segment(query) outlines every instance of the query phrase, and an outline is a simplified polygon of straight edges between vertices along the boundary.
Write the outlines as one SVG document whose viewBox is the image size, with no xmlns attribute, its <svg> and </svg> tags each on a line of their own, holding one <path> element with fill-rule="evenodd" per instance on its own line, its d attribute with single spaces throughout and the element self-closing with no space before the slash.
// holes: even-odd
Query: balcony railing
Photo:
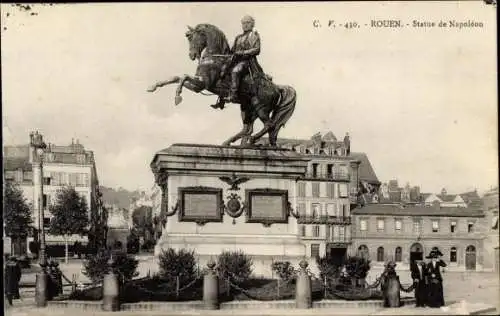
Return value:
<svg viewBox="0 0 500 316">
<path fill-rule="evenodd" d="M 329 236 L 329 238 L 327 238 L 327 242 L 329 243 L 338 244 L 338 246 L 349 244 L 352 242 L 351 238 L 348 236 Z"/>
<path fill-rule="evenodd" d="M 300 224 L 329 224 L 350 225 L 351 223 L 351 218 L 347 216 L 330 216 L 326 215 L 318 216 L 302 216 L 302 215 L 296 220 Z"/>
</svg>

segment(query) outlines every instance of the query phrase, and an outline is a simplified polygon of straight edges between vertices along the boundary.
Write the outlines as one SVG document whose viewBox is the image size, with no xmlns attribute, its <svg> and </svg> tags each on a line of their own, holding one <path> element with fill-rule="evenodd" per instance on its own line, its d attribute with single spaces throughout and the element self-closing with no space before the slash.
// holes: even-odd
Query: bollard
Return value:
<svg viewBox="0 0 500 316">
<path fill-rule="evenodd" d="M 210 310 L 217 310 L 220 308 L 219 301 L 219 280 L 217 275 L 214 269 L 215 267 L 215 263 L 210 261 L 207 265 L 209 269 L 204 276 L 203 289 L 203 300 L 205 309 Z"/>
<path fill-rule="evenodd" d="M 42 264 L 40 264 L 42 271 L 36 274 L 36 281 L 35 296 L 36 306 L 39 307 L 43 307 L 47 306 L 48 286 L 48 277 L 46 269 L 46 265 Z"/>
<path fill-rule="evenodd" d="M 103 293 L 103 297 L 102 310 L 105 311 L 120 311 L 119 294 L 119 288 L 118 279 L 116 275 L 113 270 L 114 263 L 112 257 L 111 257 L 108 262 L 110 269 L 108 273 L 104 276 L 102 289 Z"/>
<path fill-rule="evenodd" d="M 306 269 L 308 265 L 307 261 L 303 260 L 299 263 L 300 270 L 297 276 L 296 287 L 296 308 L 306 309 L 312 307 L 312 294 L 311 281 L 310 277 L 307 272 Z"/>
</svg>

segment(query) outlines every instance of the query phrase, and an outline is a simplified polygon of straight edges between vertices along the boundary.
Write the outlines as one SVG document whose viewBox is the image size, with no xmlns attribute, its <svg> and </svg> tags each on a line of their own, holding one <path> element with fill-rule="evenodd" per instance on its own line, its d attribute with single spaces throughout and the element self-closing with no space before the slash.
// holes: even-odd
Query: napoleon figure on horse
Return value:
<svg viewBox="0 0 500 316">
<path fill-rule="evenodd" d="M 255 57 L 260 52 L 260 40 L 257 33 L 253 30 L 254 20 L 250 17 L 245 17 L 242 21 L 244 33 L 237 37 L 232 50 L 223 32 L 215 26 L 208 24 L 200 24 L 193 28 L 190 27 L 186 35 L 189 41 L 189 56 L 191 60 L 199 60 L 195 76 L 186 75 L 182 76 L 175 76 L 166 80 L 157 82 L 147 90 L 152 93 L 158 88 L 169 84 L 178 83 L 175 100 L 177 106 L 182 100 L 181 94 L 183 87 L 197 93 L 207 90 L 219 96 L 217 104 L 211 107 L 223 109 L 226 101 L 240 104 L 243 127 L 241 131 L 224 142 L 223 145 L 228 145 L 240 139 L 242 146 L 255 144 L 257 140 L 268 133 L 270 146 L 275 147 L 279 131 L 291 117 L 295 108 L 296 100 L 296 92 L 293 87 L 285 85 L 276 85 L 271 80 L 262 70 Z M 253 124 L 258 117 L 265 125 L 260 131 L 253 135 Z M 228 69 L 233 69 L 229 74 Z"/>
</svg>

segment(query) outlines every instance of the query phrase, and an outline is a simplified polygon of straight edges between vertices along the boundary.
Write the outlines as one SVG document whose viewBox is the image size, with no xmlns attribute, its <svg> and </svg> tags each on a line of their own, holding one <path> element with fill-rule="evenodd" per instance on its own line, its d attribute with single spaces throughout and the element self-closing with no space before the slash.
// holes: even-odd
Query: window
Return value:
<svg viewBox="0 0 500 316">
<path fill-rule="evenodd" d="M 303 216 L 304 214 L 305 216 L 305 203 L 298 203 L 297 206 L 297 213 Z"/>
<path fill-rule="evenodd" d="M 306 229 L 305 225 L 301 225 L 300 228 L 300 232 L 301 236 L 305 236 L 306 234 Z"/>
<path fill-rule="evenodd" d="M 421 224 L 420 220 L 414 220 L 413 225 L 413 229 L 414 233 L 419 234 L 421 233 Z"/>
<path fill-rule="evenodd" d="M 344 165 L 340 165 L 338 169 L 338 174 L 340 178 L 346 178 L 348 173 L 347 168 L 348 167 Z"/>
<path fill-rule="evenodd" d="M 397 231 L 401 231 L 402 227 L 402 220 L 400 219 L 395 219 L 395 230 Z"/>
<path fill-rule="evenodd" d="M 70 173 L 69 176 L 69 182 L 70 186 L 75 187 L 77 186 L 77 182 L 78 174 L 76 173 Z"/>
<path fill-rule="evenodd" d="M 320 204 L 314 203 L 316 204 L 312 204 L 312 217 L 315 218 L 319 218 L 320 216 Z"/>
<path fill-rule="evenodd" d="M 369 253 L 368 249 L 366 245 L 360 245 L 358 248 L 358 256 L 362 257 L 363 258 L 368 259 L 369 257 Z"/>
<path fill-rule="evenodd" d="M 345 226 L 340 226 L 339 229 L 339 241 L 343 242 L 344 240 L 345 242 Z"/>
<path fill-rule="evenodd" d="M 345 217 L 349 217 L 350 215 L 350 205 L 346 204 L 344 204 L 343 207 L 343 212 L 342 216 Z"/>
<path fill-rule="evenodd" d="M 339 239 L 340 232 L 339 231 L 339 227 L 338 225 L 335 225 L 331 226 L 331 234 L 333 238 L 332 240 L 334 241 L 338 241 Z"/>
<path fill-rule="evenodd" d="M 51 178 L 49 177 L 44 177 L 43 180 L 43 185 L 51 185 Z"/>
<path fill-rule="evenodd" d="M 8 180 L 13 180 L 15 179 L 15 175 L 16 175 L 15 171 L 5 171 L 5 179 Z"/>
<path fill-rule="evenodd" d="M 320 245 L 318 244 L 311 244 L 311 257 L 316 258 L 314 257 L 319 257 L 319 249 Z"/>
<path fill-rule="evenodd" d="M 397 248 L 396 246 L 395 253 L 395 261 L 397 262 L 401 262 L 402 260 L 402 248 L 398 246 Z"/>
<path fill-rule="evenodd" d="M 473 233 L 474 231 L 474 222 L 468 222 L 468 233 Z"/>
<path fill-rule="evenodd" d="M 379 262 L 383 262 L 384 260 L 384 249 L 383 247 L 379 247 L 377 250 L 377 261 Z"/>
<path fill-rule="evenodd" d="M 348 185 L 344 183 L 340 183 L 342 184 L 339 184 L 339 197 L 343 198 L 347 198 L 348 196 Z"/>
<path fill-rule="evenodd" d="M 456 264 L 457 260 L 457 249 L 456 247 L 452 247 L 450 251 L 450 262 L 455 262 Z"/>
<path fill-rule="evenodd" d="M 298 196 L 301 197 L 305 197 L 306 195 L 306 183 L 304 182 L 300 182 L 302 183 L 298 183 Z"/>
<path fill-rule="evenodd" d="M 337 215 L 335 213 L 335 205 L 336 204 L 330 203 L 328 204 L 327 205 L 327 215 L 329 216 L 333 216 Z"/>
<path fill-rule="evenodd" d="M 360 222 L 360 231 L 366 231 L 367 229 L 367 220 L 365 219 L 361 219 Z"/>
<path fill-rule="evenodd" d="M 451 221 L 450 226 L 450 232 L 453 233 L 456 231 L 457 222 L 455 221 Z"/>
<path fill-rule="evenodd" d="M 29 181 L 29 182 L 33 181 L 33 173 L 31 172 L 25 172 L 23 177 L 23 181 Z"/>
<path fill-rule="evenodd" d="M 328 164 L 327 167 L 327 177 L 329 178 L 333 178 L 333 164 Z"/>
<path fill-rule="evenodd" d="M 312 177 L 315 178 L 318 176 L 318 165 L 317 163 L 313 163 L 312 166 Z"/>
<path fill-rule="evenodd" d="M 327 184 L 327 197 L 330 198 L 334 198 L 334 194 L 335 192 L 334 187 L 335 189 L 335 184 L 330 182 L 328 183 Z"/>
<path fill-rule="evenodd" d="M 320 183 L 318 182 L 313 182 L 312 185 L 312 196 L 315 197 L 319 197 L 320 194 L 319 190 L 320 192 Z"/>
<path fill-rule="evenodd" d="M 498 212 L 495 212 L 492 214 L 496 215 L 492 217 L 491 229 L 494 230 L 498 230 L 498 225 L 499 227 L 498 223 L 499 221 Z"/>
<path fill-rule="evenodd" d="M 383 219 L 378 219 L 377 222 L 377 230 L 379 231 L 383 231 L 385 228 L 385 220 Z"/>
<path fill-rule="evenodd" d="M 78 173 L 76 179 L 76 186 L 81 187 L 89 186 L 88 185 L 88 174 L 84 173 Z"/>
<path fill-rule="evenodd" d="M 46 153 L 45 157 L 44 157 L 47 162 L 53 162 L 55 157 L 54 154 L 55 153 L 50 152 L 48 153 Z"/>
<path fill-rule="evenodd" d="M 313 237 L 319 237 L 320 233 L 320 227 L 318 225 L 314 225 L 316 226 L 313 226 Z"/>
<path fill-rule="evenodd" d="M 82 164 L 85 163 L 85 154 L 77 154 L 77 162 Z"/>
<path fill-rule="evenodd" d="M 43 220 L 44 224 L 44 227 L 49 227 L 50 225 L 50 218 L 48 217 L 44 217 L 44 222 Z"/>
<path fill-rule="evenodd" d="M 438 232 L 439 230 L 439 221 L 437 220 L 433 220 L 432 223 L 432 232 Z"/>
</svg>

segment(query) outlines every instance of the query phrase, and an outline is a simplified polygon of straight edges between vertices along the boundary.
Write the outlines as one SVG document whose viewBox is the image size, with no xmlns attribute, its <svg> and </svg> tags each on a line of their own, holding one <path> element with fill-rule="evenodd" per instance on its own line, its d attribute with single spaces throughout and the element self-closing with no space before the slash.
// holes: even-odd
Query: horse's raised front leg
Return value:
<svg viewBox="0 0 500 316">
<path fill-rule="evenodd" d="M 151 86 L 146 90 L 149 92 L 154 92 L 159 88 L 169 84 L 181 82 L 180 81 L 181 78 L 179 76 L 175 76 L 165 80 L 156 82 L 156 83 Z"/>
<path fill-rule="evenodd" d="M 177 105 L 182 102 L 182 96 L 181 98 L 182 88 L 185 87 L 192 91 L 196 93 L 200 92 L 206 88 L 205 85 L 204 81 L 189 75 L 185 75 L 181 78 L 180 79 L 179 84 L 176 90 L 175 105 Z"/>
</svg>

